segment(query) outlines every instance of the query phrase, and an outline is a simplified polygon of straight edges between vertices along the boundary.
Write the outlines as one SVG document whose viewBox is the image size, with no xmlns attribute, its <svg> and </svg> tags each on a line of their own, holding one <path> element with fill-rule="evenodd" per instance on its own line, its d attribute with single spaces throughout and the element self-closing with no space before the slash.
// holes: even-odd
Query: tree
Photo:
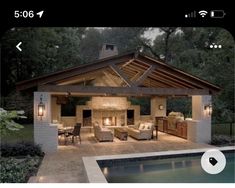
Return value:
<svg viewBox="0 0 235 188">
<path fill-rule="evenodd" d="M 85 28 L 14 28 L 5 33 L 2 39 L 1 44 L 2 54 L 1 75 L 4 87 L 2 93 L 4 95 L 6 95 L 15 89 L 15 82 L 36 77 L 44 74 L 49 73 L 69 67 L 74 66 L 81 63 L 82 61 L 78 53 L 80 41 L 84 32 Z M 20 41 L 22 41 L 22 52 L 17 51 L 15 48 L 16 44 Z"/>
<path fill-rule="evenodd" d="M 99 29 L 91 28 L 87 28 L 83 36 L 82 37 L 80 45 L 78 49 L 78 55 L 79 53 L 82 59 L 83 59 L 83 63 L 87 63 L 92 61 L 96 59 L 98 59 L 99 55 L 99 50 L 101 49 L 103 41 L 102 35 L 100 30 Z"/>
<path fill-rule="evenodd" d="M 167 61 L 170 59 L 169 54 L 169 45 L 168 47 L 169 43 L 169 39 L 171 35 L 175 32 L 177 28 L 175 27 L 163 27 L 159 28 L 163 31 L 164 31 L 164 44 L 165 42 L 164 49 L 164 58 L 165 56 L 164 60 Z"/>
</svg>

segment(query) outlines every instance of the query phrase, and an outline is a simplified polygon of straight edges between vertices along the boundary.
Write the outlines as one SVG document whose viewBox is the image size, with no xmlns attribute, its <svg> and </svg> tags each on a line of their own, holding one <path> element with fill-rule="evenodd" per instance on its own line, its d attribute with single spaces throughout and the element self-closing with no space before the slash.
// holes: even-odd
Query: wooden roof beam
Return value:
<svg viewBox="0 0 235 188">
<path fill-rule="evenodd" d="M 142 69 L 136 66 L 132 66 L 130 65 L 128 66 L 124 69 L 122 70 L 128 70 L 136 72 L 139 71 L 137 72 L 142 72 L 142 73 L 146 71 L 148 68 L 149 67 Z"/>
<path fill-rule="evenodd" d="M 155 64 L 151 64 L 147 66 L 146 65 L 144 66 L 139 63 L 140 62 L 134 61 L 132 63 L 125 67 L 127 67 L 127 68 L 131 67 L 136 69 L 136 66 L 139 70 L 143 71 L 146 70 L 152 65 L 157 65 Z"/>
<path fill-rule="evenodd" d="M 154 62 L 157 63 L 158 63 L 158 68 L 165 69 L 167 72 L 172 73 L 179 76 L 185 80 L 185 81 L 187 80 L 194 83 L 195 84 L 199 84 L 204 88 L 209 88 L 216 92 L 220 91 L 220 87 L 216 86 L 217 85 L 212 84 L 205 80 L 203 80 L 200 78 L 196 76 L 190 74 L 166 63 L 160 60 L 157 60 L 151 57 L 147 56 L 143 54 L 144 55 L 139 55 L 138 60 L 140 60 L 150 64 Z"/>
<path fill-rule="evenodd" d="M 159 74 L 163 73 L 165 76 L 169 76 L 178 80 L 178 82 L 184 83 L 188 83 L 190 85 L 194 87 L 200 88 L 204 88 L 200 83 L 200 85 L 195 82 L 192 81 L 184 77 L 181 76 L 183 75 L 179 75 L 172 73 L 174 72 L 167 71 L 163 69 L 158 69 L 157 73 L 161 73 Z"/>
<path fill-rule="evenodd" d="M 167 80 L 165 77 L 153 74 L 152 74 L 148 77 L 150 78 L 154 78 L 156 80 L 160 80 L 170 84 L 175 87 L 184 88 L 196 88 L 188 85 L 189 86 L 185 86 L 184 84 L 179 83 L 176 81 L 172 81 L 172 80 L 167 78 Z"/>
<path fill-rule="evenodd" d="M 126 62 L 122 65 L 121 65 L 120 69 L 122 69 L 126 66 L 133 62 L 135 60 L 133 59 L 130 60 Z"/>
<path fill-rule="evenodd" d="M 131 87 L 135 85 L 130 81 L 128 77 L 117 65 L 113 64 L 110 65 L 110 66 L 112 70 L 122 78 L 126 83 L 129 87 Z"/>
<path fill-rule="evenodd" d="M 151 65 L 139 78 L 135 81 L 135 85 L 137 85 L 137 86 L 141 84 L 142 84 L 143 81 L 156 69 L 156 66 L 155 65 Z"/>
<path fill-rule="evenodd" d="M 167 87 L 166 86 L 160 83 L 157 83 L 150 80 L 148 81 L 145 80 L 143 84 L 144 86 L 149 87 L 163 88 Z"/>
<path fill-rule="evenodd" d="M 163 80 L 168 80 L 170 82 L 174 83 L 178 85 L 180 85 L 187 88 L 196 88 L 194 87 L 196 86 L 191 85 L 186 82 L 183 82 L 174 78 L 171 76 L 171 77 L 159 72 L 158 70 L 157 72 L 154 72 L 156 73 L 151 75 L 151 76 L 157 78 L 161 77 Z M 197 88 L 199 89 L 201 88 L 196 87 Z"/>
<path fill-rule="evenodd" d="M 151 80 L 156 83 L 163 85 L 163 87 L 166 86 L 164 87 L 168 86 L 166 87 L 171 87 L 175 88 L 175 86 L 169 83 L 163 82 L 165 81 L 155 79 L 155 78 L 150 77 L 147 79 Z"/>
<path fill-rule="evenodd" d="M 38 91 L 45 92 L 68 92 L 82 94 L 82 93 L 86 94 L 88 93 L 91 95 L 101 94 L 105 94 L 118 95 L 118 94 L 129 95 L 133 96 L 140 95 L 208 95 L 210 94 L 208 89 L 198 89 L 178 88 L 156 88 L 136 87 L 137 86 L 131 87 L 116 87 L 96 86 L 89 86 L 69 85 L 40 85 L 42 86 L 38 86 Z"/>
<path fill-rule="evenodd" d="M 131 81 L 134 81 L 138 79 L 138 77 L 140 77 L 142 73 L 143 72 L 137 72 L 132 78 L 131 76 Z"/>
<path fill-rule="evenodd" d="M 50 74 L 45 76 L 40 77 L 25 81 L 19 82 L 17 85 L 17 89 L 19 90 L 23 90 L 37 85 L 41 85 L 55 82 L 59 80 L 65 79 L 82 74 L 96 70 L 98 70 L 104 68 L 105 68 L 111 64 L 115 64 L 129 61 L 132 57 L 131 56 L 127 54 L 127 55 L 113 59 L 111 58 L 106 58 L 110 60 L 102 59 L 104 60 L 99 60 L 95 63 L 89 64 L 85 64 L 78 66 L 74 68 L 71 68 L 65 71 L 59 71 L 55 73 Z M 63 73 L 63 74 L 60 73 L 64 72 Z"/>
</svg>

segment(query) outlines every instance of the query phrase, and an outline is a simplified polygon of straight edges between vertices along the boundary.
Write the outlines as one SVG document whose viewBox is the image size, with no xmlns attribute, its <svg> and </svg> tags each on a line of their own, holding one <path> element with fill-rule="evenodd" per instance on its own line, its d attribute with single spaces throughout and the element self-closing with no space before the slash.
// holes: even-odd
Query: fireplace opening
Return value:
<svg viewBox="0 0 235 188">
<path fill-rule="evenodd" d="M 102 124 L 105 126 L 116 126 L 116 124 L 117 118 L 113 116 L 114 117 L 103 117 L 102 120 Z"/>
<path fill-rule="evenodd" d="M 127 125 L 134 125 L 134 110 L 127 110 Z"/>
<path fill-rule="evenodd" d="M 91 110 L 83 110 L 83 126 L 92 126 L 92 119 L 91 116 L 92 118 L 92 114 Z"/>
</svg>

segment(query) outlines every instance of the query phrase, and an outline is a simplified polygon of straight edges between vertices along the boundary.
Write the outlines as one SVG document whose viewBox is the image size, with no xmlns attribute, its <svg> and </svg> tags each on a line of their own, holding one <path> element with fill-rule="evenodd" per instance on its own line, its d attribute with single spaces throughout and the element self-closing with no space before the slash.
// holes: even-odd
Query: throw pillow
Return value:
<svg viewBox="0 0 235 188">
<path fill-rule="evenodd" d="M 145 124 L 147 127 L 147 129 L 151 129 L 151 128 L 153 125 L 153 123 L 151 122 L 149 122 Z"/>
<path fill-rule="evenodd" d="M 145 128 L 143 129 L 148 130 L 150 129 L 150 125 L 145 125 Z"/>
<path fill-rule="evenodd" d="M 96 122 L 94 122 L 94 126 L 99 126 L 99 124 L 96 120 Z"/>
<path fill-rule="evenodd" d="M 145 128 L 145 126 L 142 122 L 139 127 L 139 130 L 141 130 Z"/>
</svg>

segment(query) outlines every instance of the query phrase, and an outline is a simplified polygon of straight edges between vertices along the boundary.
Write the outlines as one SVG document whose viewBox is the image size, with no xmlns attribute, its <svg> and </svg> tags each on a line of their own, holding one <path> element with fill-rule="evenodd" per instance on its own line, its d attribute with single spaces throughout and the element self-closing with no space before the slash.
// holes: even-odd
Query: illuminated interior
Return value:
<svg viewBox="0 0 235 188">
<path fill-rule="evenodd" d="M 104 126 L 116 126 L 116 117 L 112 116 L 114 117 L 103 117 L 102 120 Z"/>
</svg>

